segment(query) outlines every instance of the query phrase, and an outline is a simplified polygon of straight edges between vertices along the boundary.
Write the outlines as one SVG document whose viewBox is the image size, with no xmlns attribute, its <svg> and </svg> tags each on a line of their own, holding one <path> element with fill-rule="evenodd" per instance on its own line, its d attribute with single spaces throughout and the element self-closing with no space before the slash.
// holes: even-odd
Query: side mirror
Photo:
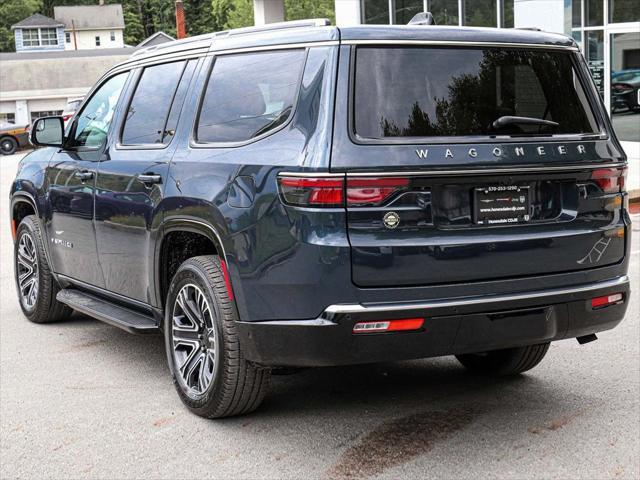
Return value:
<svg viewBox="0 0 640 480">
<path fill-rule="evenodd" d="M 55 116 L 51 117 L 43 117 L 36 120 L 31 127 L 29 139 L 31 144 L 35 146 L 43 146 L 62 147 L 64 139 L 64 120 L 62 116 Z"/>
</svg>

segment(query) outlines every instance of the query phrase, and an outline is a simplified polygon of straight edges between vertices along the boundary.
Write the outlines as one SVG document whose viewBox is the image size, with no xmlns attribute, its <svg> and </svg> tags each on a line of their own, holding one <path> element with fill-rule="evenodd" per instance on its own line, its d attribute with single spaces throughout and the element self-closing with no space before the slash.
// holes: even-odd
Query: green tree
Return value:
<svg viewBox="0 0 640 480">
<path fill-rule="evenodd" d="M 327 18 L 331 20 L 331 23 L 335 25 L 335 0 L 285 0 L 285 20 L 294 20 L 314 18 Z"/>
<path fill-rule="evenodd" d="M 40 0 L 1 0 L 0 5 L 0 51 L 5 52 L 10 52 L 15 51 L 15 46 L 14 33 L 11 29 L 11 25 L 15 24 L 37 12 L 41 7 Z"/>
<path fill-rule="evenodd" d="M 50 18 L 54 18 L 54 6 L 65 6 L 88 5 L 94 5 L 98 3 L 93 0 L 41 0 L 41 7 L 38 12 Z M 111 1 L 107 0 L 106 3 L 119 3 L 112 0 Z"/>
<path fill-rule="evenodd" d="M 124 38 L 125 45 L 136 45 L 142 41 L 145 37 L 145 30 L 140 20 L 138 12 L 133 9 L 132 6 L 125 4 L 123 7 L 123 13 L 125 25 Z"/>
<path fill-rule="evenodd" d="M 232 3 L 234 8 L 229 12 L 227 25 L 226 28 L 238 28 L 252 26 L 254 25 L 254 19 L 253 0 L 234 0 Z"/>
<path fill-rule="evenodd" d="M 233 0 L 212 0 L 211 4 L 212 8 L 211 13 L 212 16 L 211 21 L 211 26 L 213 31 L 220 31 L 228 28 L 229 18 L 230 13 L 235 9 Z"/>
</svg>

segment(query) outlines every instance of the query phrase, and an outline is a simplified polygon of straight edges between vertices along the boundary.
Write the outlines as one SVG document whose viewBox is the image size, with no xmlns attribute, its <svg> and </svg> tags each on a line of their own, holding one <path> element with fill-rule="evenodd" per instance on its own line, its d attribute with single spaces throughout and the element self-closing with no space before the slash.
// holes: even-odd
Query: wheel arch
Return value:
<svg viewBox="0 0 640 480">
<path fill-rule="evenodd" d="M 13 238 L 15 242 L 15 232 L 17 227 L 24 217 L 30 215 L 34 215 L 37 217 L 37 221 L 40 222 L 40 216 L 37 204 L 34 198 L 30 193 L 23 191 L 18 191 L 13 193 L 11 198 L 10 213 L 10 218 L 12 225 Z"/>
<path fill-rule="evenodd" d="M 171 265 L 171 259 L 167 251 L 174 241 L 181 241 L 176 236 L 182 234 L 193 241 L 195 235 L 207 239 L 192 246 L 192 250 L 187 249 L 182 256 L 175 257 L 181 262 L 191 257 L 201 255 L 217 255 L 227 264 L 226 255 L 222 238 L 215 227 L 204 221 L 188 218 L 173 218 L 164 222 L 160 229 L 160 233 L 155 244 L 154 265 L 154 286 L 156 298 L 159 305 L 163 310 L 173 270 L 177 269 L 177 265 Z"/>
</svg>

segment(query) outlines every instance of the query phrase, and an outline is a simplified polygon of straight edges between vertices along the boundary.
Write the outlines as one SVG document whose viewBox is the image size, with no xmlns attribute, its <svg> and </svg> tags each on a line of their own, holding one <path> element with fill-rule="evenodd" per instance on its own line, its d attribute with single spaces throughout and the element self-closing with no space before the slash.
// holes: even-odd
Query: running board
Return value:
<svg viewBox="0 0 640 480">
<path fill-rule="evenodd" d="M 67 288 L 59 291 L 56 297 L 58 301 L 68 306 L 77 311 L 114 326 L 122 329 L 130 333 L 141 334 L 160 333 L 160 329 L 153 317 L 115 304 L 98 297 L 73 288 Z"/>
</svg>

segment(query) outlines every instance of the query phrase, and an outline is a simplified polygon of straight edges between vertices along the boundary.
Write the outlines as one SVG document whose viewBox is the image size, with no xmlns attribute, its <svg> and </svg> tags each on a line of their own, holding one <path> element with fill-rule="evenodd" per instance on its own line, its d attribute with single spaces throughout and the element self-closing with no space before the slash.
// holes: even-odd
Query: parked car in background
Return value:
<svg viewBox="0 0 640 480">
<path fill-rule="evenodd" d="M 20 147 L 24 147 L 28 145 L 28 141 L 29 125 L 18 126 L 12 123 L 0 123 L 0 153 L 4 155 L 10 155 L 16 152 Z"/>
<path fill-rule="evenodd" d="M 640 111 L 640 69 L 634 69 L 621 71 L 613 74 L 611 87 L 612 91 L 612 108 L 614 111 L 627 109 L 633 111 Z"/>
<path fill-rule="evenodd" d="M 78 109 L 81 104 L 83 100 L 83 96 L 75 99 L 69 100 L 65 108 L 62 113 L 62 116 L 66 125 L 73 116 Z"/>
</svg>

